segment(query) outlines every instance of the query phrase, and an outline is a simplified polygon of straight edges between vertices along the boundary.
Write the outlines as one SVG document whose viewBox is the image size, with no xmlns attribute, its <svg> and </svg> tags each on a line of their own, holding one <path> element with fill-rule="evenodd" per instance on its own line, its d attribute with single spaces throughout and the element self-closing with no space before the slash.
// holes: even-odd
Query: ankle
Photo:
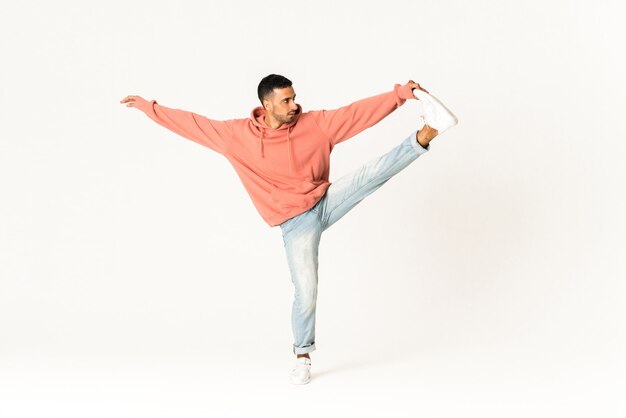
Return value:
<svg viewBox="0 0 626 418">
<path fill-rule="evenodd" d="M 438 132 L 437 130 L 425 124 L 417 133 L 416 138 L 418 143 L 424 147 L 426 147 L 432 139 L 433 139 L 437 136 Z"/>
<path fill-rule="evenodd" d="M 309 358 L 310 360 L 310 355 L 307 353 L 303 354 L 297 354 L 297 358 L 304 357 Z"/>
</svg>

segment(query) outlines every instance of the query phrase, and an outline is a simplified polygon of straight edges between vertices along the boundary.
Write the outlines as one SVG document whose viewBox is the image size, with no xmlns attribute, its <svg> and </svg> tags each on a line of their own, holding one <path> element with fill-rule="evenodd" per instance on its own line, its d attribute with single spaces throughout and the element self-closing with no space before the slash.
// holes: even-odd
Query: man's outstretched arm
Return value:
<svg viewBox="0 0 626 418">
<path fill-rule="evenodd" d="M 412 92 L 412 88 L 419 88 L 426 91 L 418 83 L 411 81 L 404 85 L 396 84 L 393 91 L 377 95 L 360 100 L 334 110 L 323 110 L 308 112 L 313 115 L 320 128 L 331 141 L 331 147 L 348 139 L 362 131 L 374 125 L 405 103 L 407 99 L 415 98 Z"/>
<path fill-rule="evenodd" d="M 133 95 L 124 97 L 119 103 L 126 103 L 126 107 L 135 107 L 140 110 L 157 123 L 185 138 L 192 140 L 221 154 L 225 154 L 227 150 L 229 139 L 232 133 L 231 127 L 229 121 L 224 121 L 212 120 L 196 113 L 177 109 L 168 108 L 159 104 L 154 100 L 147 101 L 140 96 Z"/>
</svg>

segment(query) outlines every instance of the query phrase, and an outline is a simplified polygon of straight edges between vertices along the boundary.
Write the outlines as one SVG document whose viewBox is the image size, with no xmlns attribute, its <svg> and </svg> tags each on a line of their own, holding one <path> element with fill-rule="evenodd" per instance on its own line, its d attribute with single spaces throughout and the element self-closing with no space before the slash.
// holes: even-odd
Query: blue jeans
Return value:
<svg viewBox="0 0 626 418">
<path fill-rule="evenodd" d="M 421 155 L 428 151 L 430 147 L 423 148 L 416 140 L 416 130 L 409 137 L 385 154 L 365 164 L 357 170 L 342 177 L 330 185 L 325 194 L 313 207 L 302 213 L 291 218 L 280 224 L 289 268 L 295 291 L 292 309 L 292 329 L 294 337 L 293 352 L 298 355 L 315 351 L 315 324 L 318 277 L 318 251 L 321 234 L 365 198 L 380 187 Z"/>
</svg>

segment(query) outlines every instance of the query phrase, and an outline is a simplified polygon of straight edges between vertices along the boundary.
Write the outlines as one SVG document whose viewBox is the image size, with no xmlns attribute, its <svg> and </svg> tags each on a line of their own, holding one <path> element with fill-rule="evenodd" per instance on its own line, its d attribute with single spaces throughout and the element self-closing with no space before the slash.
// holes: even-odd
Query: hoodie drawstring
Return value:
<svg viewBox="0 0 626 418">
<path fill-rule="evenodd" d="M 291 129 L 296 125 L 293 125 L 288 128 L 287 135 L 287 146 L 289 165 L 289 169 L 290 173 L 293 172 L 292 156 L 291 147 L 290 137 Z M 265 158 L 264 157 L 264 144 L 263 140 L 264 136 L 264 129 L 260 129 L 259 140 L 259 146 L 261 157 Z"/>
<path fill-rule="evenodd" d="M 290 174 L 292 171 L 292 156 L 291 151 L 290 134 L 291 130 L 294 125 L 293 125 L 288 128 L 288 132 L 287 136 L 288 140 L 287 146 L 288 148 L 288 152 L 289 164 Z"/>
<path fill-rule="evenodd" d="M 263 144 L 264 130 L 261 129 L 260 132 L 260 138 L 259 136 L 260 142 L 259 140 L 260 150 L 261 155 L 264 159 L 264 149 Z"/>
</svg>

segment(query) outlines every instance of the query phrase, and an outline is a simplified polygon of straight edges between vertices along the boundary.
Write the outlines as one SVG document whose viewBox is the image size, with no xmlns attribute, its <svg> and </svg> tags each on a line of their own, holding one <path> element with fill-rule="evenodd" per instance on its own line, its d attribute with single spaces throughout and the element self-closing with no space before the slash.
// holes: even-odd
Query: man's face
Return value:
<svg viewBox="0 0 626 418">
<path fill-rule="evenodd" d="M 292 87 L 288 87 L 284 88 L 276 88 L 273 90 L 273 94 L 265 98 L 264 105 L 267 113 L 276 120 L 282 123 L 289 123 L 293 121 L 298 110 L 298 106 L 295 102 L 296 95 Z"/>
</svg>

